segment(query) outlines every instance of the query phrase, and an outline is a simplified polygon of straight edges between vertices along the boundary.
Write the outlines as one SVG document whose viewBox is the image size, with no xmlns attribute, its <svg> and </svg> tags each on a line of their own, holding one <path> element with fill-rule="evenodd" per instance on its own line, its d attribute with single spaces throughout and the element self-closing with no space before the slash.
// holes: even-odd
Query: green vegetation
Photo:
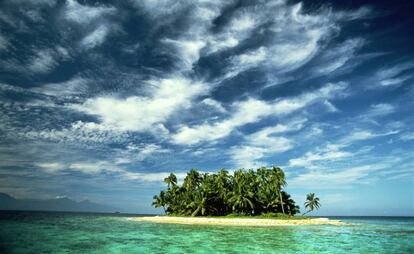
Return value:
<svg viewBox="0 0 414 254">
<path fill-rule="evenodd" d="M 315 196 L 315 193 L 309 193 L 306 198 L 305 204 L 304 202 L 305 207 L 308 211 L 302 214 L 303 215 L 304 215 L 316 209 L 317 210 L 321 206 L 319 200 L 319 198 Z"/>
<path fill-rule="evenodd" d="M 287 185 L 284 172 L 278 167 L 267 168 L 261 167 L 255 171 L 253 170 L 236 170 L 232 176 L 224 168 L 215 174 L 201 173 L 194 169 L 190 170 L 187 174 L 182 185 L 177 185 L 177 177 L 172 173 L 163 180 L 167 185 L 167 190 L 161 191 L 159 195 L 155 195 L 153 204 L 156 208 L 162 207 L 167 215 L 182 216 L 215 216 L 244 217 L 257 216 L 265 218 L 287 218 L 300 212 L 298 207 L 293 199 L 282 189 Z"/>
</svg>

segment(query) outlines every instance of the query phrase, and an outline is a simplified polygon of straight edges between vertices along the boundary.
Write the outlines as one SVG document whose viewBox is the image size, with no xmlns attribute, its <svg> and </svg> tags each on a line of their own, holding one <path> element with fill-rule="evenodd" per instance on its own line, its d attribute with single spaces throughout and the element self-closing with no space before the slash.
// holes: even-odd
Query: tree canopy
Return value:
<svg viewBox="0 0 414 254">
<path fill-rule="evenodd" d="M 181 186 L 177 184 L 177 177 L 172 173 L 163 180 L 167 185 L 167 189 L 160 192 L 160 195 L 155 195 L 153 205 L 156 207 L 163 207 L 167 214 L 193 216 L 222 216 L 230 214 L 251 215 L 259 215 L 269 213 L 284 213 L 290 215 L 294 215 L 299 213 L 299 208 L 291 197 L 283 189 L 287 184 L 283 170 L 278 167 L 267 168 L 261 167 L 255 171 L 253 170 L 238 170 L 231 174 L 227 171 L 223 169 L 216 173 L 201 173 L 195 169 L 191 169 L 187 174 Z"/>
</svg>

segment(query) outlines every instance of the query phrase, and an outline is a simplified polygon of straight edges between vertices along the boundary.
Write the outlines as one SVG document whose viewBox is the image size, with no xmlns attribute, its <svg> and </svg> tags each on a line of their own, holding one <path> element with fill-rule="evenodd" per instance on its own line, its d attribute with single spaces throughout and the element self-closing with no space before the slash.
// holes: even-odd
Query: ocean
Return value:
<svg viewBox="0 0 414 254">
<path fill-rule="evenodd" d="M 127 219 L 132 215 L 114 214 L 74 213 L 50 212 L 18 212 L 0 211 L 0 254 L 17 253 L 348 253 L 414 253 L 414 217 L 334 217 L 350 224 L 346 226 L 327 226 L 323 225 L 272 227 L 248 227 L 173 225 L 132 221 Z"/>
</svg>

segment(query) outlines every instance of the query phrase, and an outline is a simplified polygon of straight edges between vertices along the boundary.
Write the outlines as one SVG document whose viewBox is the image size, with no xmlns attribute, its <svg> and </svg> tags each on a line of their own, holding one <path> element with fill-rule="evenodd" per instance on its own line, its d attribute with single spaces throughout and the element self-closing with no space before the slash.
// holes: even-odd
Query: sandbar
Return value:
<svg viewBox="0 0 414 254">
<path fill-rule="evenodd" d="M 285 219 L 243 218 L 227 218 L 205 217 L 183 217 L 161 216 L 148 216 L 146 217 L 136 217 L 130 218 L 130 220 L 157 223 L 174 224 L 197 225 L 209 225 L 232 226 L 289 226 L 312 225 L 331 225 L 340 226 L 347 224 L 339 220 L 336 220 L 325 218 L 293 219 Z"/>
</svg>

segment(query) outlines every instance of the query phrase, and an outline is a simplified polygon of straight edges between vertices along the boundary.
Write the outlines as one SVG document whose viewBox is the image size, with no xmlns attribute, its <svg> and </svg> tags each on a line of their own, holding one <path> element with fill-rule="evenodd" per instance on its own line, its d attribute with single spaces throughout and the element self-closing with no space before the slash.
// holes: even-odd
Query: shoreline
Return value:
<svg viewBox="0 0 414 254">
<path fill-rule="evenodd" d="M 231 226 L 290 226 L 313 225 L 329 225 L 342 226 L 347 224 L 339 220 L 333 220 L 326 218 L 298 219 L 277 219 L 257 218 L 259 219 L 251 218 L 220 218 L 198 217 L 182 217 L 160 216 L 150 216 L 145 217 L 132 217 L 128 219 L 135 221 L 148 222 L 167 224 L 172 224 L 195 225 L 208 225 Z"/>
</svg>

